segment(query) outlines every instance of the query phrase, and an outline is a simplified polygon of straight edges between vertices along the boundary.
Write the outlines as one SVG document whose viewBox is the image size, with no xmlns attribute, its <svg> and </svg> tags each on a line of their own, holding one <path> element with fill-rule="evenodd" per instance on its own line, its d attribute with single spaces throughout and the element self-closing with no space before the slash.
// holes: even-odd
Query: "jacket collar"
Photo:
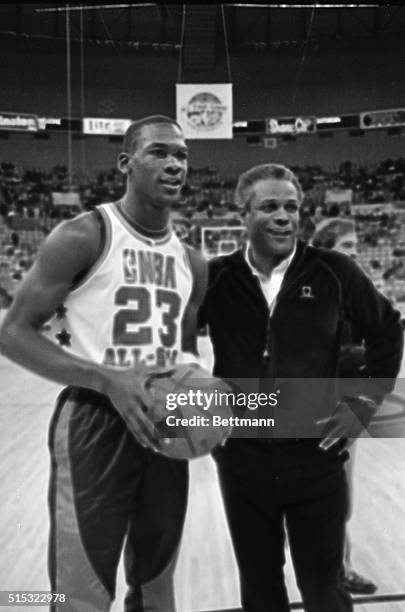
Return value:
<svg viewBox="0 0 405 612">
<path fill-rule="evenodd" d="M 302 241 L 298 240 L 296 244 L 295 251 L 294 255 L 288 268 L 285 276 L 290 276 L 299 263 L 303 260 L 308 250 L 308 246 Z M 229 256 L 227 256 L 229 262 L 232 266 L 243 267 L 249 268 L 245 258 L 245 253 L 246 245 L 245 245 L 233 253 Z"/>
<path fill-rule="evenodd" d="M 297 240 L 295 253 L 285 275 L 280 293 L 284 292 L 284 289 L 291 286 L 295 282 L 296 278 L 300 276 L 306 268 L 310 266 L 322 256 L 322 250 L 308 245 L 300 240 Z M 253 277 L 252 273 L 246 260 L 244 251 L 245 247 L 243 247 L 226 258 L 231 268 L 237 268 Z"/>
<path fill-rule="evenodd" d="M 293 259 L 295 254 L 296 248 L 296 243 L 294 246 L 293 252 L 288 257 L 283 259 L 278 265 L 273 268 L 270 275 L 266 275 L 262 273 L 257 269 L 252 260 L 251 244 L 248 240 L 245 245 L 244 252 L 245 259 L 253 275 L 263 280 L 267 280 L 275 273 L 280 273 L 285 274 Z"/>
</svg>

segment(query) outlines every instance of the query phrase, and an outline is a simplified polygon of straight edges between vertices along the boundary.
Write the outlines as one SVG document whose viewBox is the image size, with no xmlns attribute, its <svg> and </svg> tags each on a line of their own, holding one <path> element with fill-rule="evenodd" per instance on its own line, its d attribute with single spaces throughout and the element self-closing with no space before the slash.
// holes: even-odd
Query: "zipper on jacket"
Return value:
<svg viewBox="0 0 405 612">
<path fill-rule="evenodd" d="M 265 341 L 264 351 L 263 349 L 262 357 L 263 363 L 264 365 L 268 365 L 272 357 L 270 342 L 271 338 L 271 315 L 269 310 L 268 315 L 266 322 Z"/>
<path fill-rule="evenodd" d="M 268 366 L 271 359 L 272 359 L 271 342 L 271 328 L 272 320 L 274 313 L 278 306 L 281 297 L 283 298 L 296 283 L 307 271 L 307 269 L 304 269 L 294 278 L 290 282 L 290 283 L 281 288 L 273 303 L 271 308 L 268 307 L 268 316 L 266 324 L 265 345 L 262 356 L 263 365 Z M 312 262 L 312 264 L 316 262 Z"/>
</svg>

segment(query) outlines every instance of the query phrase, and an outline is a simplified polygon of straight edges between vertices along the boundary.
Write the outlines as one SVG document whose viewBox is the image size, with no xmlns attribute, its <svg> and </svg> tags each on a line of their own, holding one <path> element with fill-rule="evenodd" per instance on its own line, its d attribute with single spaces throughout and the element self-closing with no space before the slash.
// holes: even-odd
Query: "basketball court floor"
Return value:
<svg viewBox="0 0 405 612">
<path fill-rule="evenodd" d="M 0 590 L 49 590 L 46 565 L 48 524 L 47 491 L 49 460 L 47 446 L 48 424 L 59 387 L 33 375 L 0 357 L 1 398 L 0 403 Z M 355 568 L 378 584 L 377 600 L 356 604 L 356 612 L 405 612 L 405 434 L 398 429 L 405 403 L 405 384 L 399 379 L 395 395 L 386 404 L 382 421 L 376 425 L 387 436 L 383 438 L 363 437 L 358 444 L 355 471 L 355 505 L 350 527 Z M 210 457 L 191 461 L 191 481 L 190 498 L 184 533 L 176 574 L 176 596 L 179 612 L 232 610 L 240 607 L 237 572 L 215 473 L 215 467 Z M 288 555 L 286 575 L 291 601 L 298 602 L 299 596 Z M 120 567 L 116 599 L 111 612 L 120 612 L 125 589 L 122 568 Z M 202 351 L 207 353 L 207 339 L 202 340 Z M 28 608 L 11 607 L 9 611 L 24 610 Z M 400 374 L 405 378 L 405 364 Z"/>
</svg>

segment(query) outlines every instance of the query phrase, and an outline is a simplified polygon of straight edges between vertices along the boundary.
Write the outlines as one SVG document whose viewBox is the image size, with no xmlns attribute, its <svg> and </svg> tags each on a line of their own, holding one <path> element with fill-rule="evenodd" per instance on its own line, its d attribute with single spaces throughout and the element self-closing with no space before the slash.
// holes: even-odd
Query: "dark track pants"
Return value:
<svg viewBox="0 0 405 612">
<path fill-rule="evenodd" d="M 185 516 L 188 486 L 188 462 L 167 459 L 141 447 L 128 431 L 123 421 L 106 397 L 86 390 L 67 389 L 60 395 L 50 430 L 51 475 L 49 497 L 51 528 L 49 550 L 49 569 L 52 592 L 66 594 L 68 605 L 59 608 L 65 612 L 107 612 L 115 596 L 116 574 L 121 552 L 127 531 L 131 539 L 130 554 L 126 554 L 126 568 L 131 587 L 125 605 L 125 612 L 170 612 L 175 611 L 173 581 L 174 567 Z"/>
<path fill-rule="evenodd" d="M 268 446 L 261 460 L 250 473 L 233 471 L 229 452 L 226 463 L 219 459 L 218 468 L 222 493 L 240 574 L 242 603 L 245 612 L 290 612 L 283 571 L 285 561 L 284 546 L 284 519 L 288 533 L 290 548 L 298 584 L 306 612 L 348 612 L 353 610 L 351 599 L 342 586 L 344 538 L 348 504 L 346 479 L 342 463 L 334 458 L 330 460 L 308 440 L 284 445 Z M 234 440 L 235 450 L 239 441 Z"/>
</svg>

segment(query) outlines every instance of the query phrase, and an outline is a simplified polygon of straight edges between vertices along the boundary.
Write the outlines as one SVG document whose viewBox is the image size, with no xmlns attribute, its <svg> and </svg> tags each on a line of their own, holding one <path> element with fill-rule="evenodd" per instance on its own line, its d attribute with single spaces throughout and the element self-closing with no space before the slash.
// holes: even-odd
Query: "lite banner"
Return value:
<svg viewBox="0 0 405 612">
<path fill-rule="evenodd" d="M 184 130 L 186 139 L 231 139 L 233 135 L 232 127 L 233 121 L 233 98 L 232 83 L 224 84 L 176 84 L 176 102 L 177 120 Z"/>
<path fill-rule="evenodd" d="M 131 123 L 130 119 L 99 118 L 89 118 L 85 117 L 83 120 L 83 134 L 98 135 L 119 136 L 124 135 L 127 129 Z"/>
</svg>

